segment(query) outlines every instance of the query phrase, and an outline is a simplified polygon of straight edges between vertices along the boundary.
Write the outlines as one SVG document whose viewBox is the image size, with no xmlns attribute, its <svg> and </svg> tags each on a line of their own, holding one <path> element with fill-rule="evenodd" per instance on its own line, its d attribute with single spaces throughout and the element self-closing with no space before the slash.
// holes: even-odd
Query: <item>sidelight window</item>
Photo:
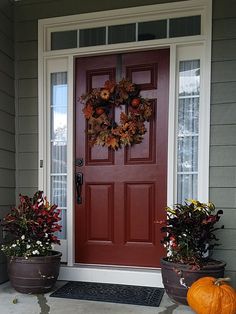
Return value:
<svg viewBox="0 0 236 314">
<path fill-rule="evenodd" d="M 66 221 L 67 199 L 67 127 L 67 96 L 68 92 L 67 77 L 67 72 L 58 72 L 56 73 L 51 73 L 51 93 L 50 116 L 51 123 L 50 142 L 50 188 L 51 202 L 56 203 L 61 210 L 61 216 L 62 232 L 59 233 L 59 237 L 63 239 L 66 238 Z"/>
<path fill-rule="evenodd" d="M 179 80 L 178 103 L 178 117 L 177 140 L 177 201 L 181 204 L 185 199 L 198 197 L 198 167 L 199 135 L 199 111 L 200 89 L 200 60 L 192 60 L 190 61 L 180 61 L 179 66 Z"/>
</svg>

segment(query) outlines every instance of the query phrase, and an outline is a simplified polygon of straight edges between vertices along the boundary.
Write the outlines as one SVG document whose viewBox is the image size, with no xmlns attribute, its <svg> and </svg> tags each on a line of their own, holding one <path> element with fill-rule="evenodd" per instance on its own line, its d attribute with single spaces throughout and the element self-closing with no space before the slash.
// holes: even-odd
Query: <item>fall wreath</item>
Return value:
<svg viewBox="0 0 236 314">
<path fill-rule="evenodd" d="M 83 111 L 85 117 L 88 121 L 88 129 L 89 141 L 91 145 L 99 145 L 109 147 L 113 149 L 117 149 L 126 146 L 141 143 L 146 132 L 145 121 L 149 121 L 152 115 L 152 111 L 150 102 L 140 96 L 140 91 L 137 85 L 127 79 L 123 79 L 118 83 L 111 81 L 106 81 L 103 88 L 93 89 L 86 94 L 81 96 L 81 99 L 85 104 Z M 120 112 L 120 123 L 118 124 L 114 119 L 114 107 L 120 107 L 123 105 L 127 106 L 125 112 Z"/>
</svg>

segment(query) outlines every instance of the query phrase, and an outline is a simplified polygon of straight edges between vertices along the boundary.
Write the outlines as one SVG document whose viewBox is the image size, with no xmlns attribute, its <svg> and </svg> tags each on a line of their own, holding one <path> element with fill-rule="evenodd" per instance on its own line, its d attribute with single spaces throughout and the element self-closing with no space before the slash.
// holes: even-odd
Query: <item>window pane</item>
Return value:
<svg viewBox="0 0 236 314">
<path fill-rule="evenodd" d="M 51 194 L 52 202 L 58 205 L 59 209 L 62 207 L 67 207 L 67 195 L 66 191 L 67 187 L 67 176 L 56 175 L 52 175 L 51 178 Z"/>
<path fill-rule="evenodd" d="M 189 61 L 181 61 L 179 65 L 179 83 L 178 116 L 177 139 L 177 203 L 183 203 L 185 199 L 192 198 L 197 198 L 198 172 L 198 147 L 199 125 L 199 110 L 200 88 L 200 60 L 191 60 Z"/>
<path fill-rule="evenodd" d="M 67 215 L 66 216 L 67 212 L 66 210 L 62 210 L 61 213 L 61 219 L 60 224 L 61 222 L 62 228 L 60 234 L 57 236 L 61 239 L 66 239 L 66 232 L 67 232 L 66 228 L 66 224 L 67 220 L 66 221 Z"/>
<path fill-rule="evenodd" d="M 51 106 L 67 106 L 67 73 L 65 72 L 59 72 L 57 73 L 52 73 L 51 76 Z"/>
<path fill-rule="evenodd" d="M 192 16 L 190 17 L 186 17 L 176 18 L 170 19 L 170 27 L 169 36 L 170 38 L 174 37 L 189 36 L 196 35 L 200 35 L 201 33 L 201 16 Z"/>
<path fill-rule="evenodd" d="M 55 235 L 60 239 L 66 239 L 66 234 L 67 230 L 66 226 L 67 216 L 67 211 L 64 209 L 62 209 L 60 214 L 61 220 L 59 222 L 60 225 L 62 225 L 62 228 L 60 232 L 56 232 Z"/>
<path fill-rule="evenodd" d="M 51 145 L 51 173 L 67 173 L 67 146 L 65 142 L 52 142 Z"/>
<path fill-rule="evenodd" d="M 66 142 L 67 140 L 67 107 L 59 106 L 55 106 L 51 108 L 51 139 L 57 141 L 62 141 Z"/>
<path fill-rule="evenodd" d="M 108 29 L 108 43 L 111 44 L 119 43 L 136 41 L 135 34 L 136 25 L 134 24 L 124 24 L 126 25 L 121 25 L 109 26 Z"/>
<path fill-rule="evenodd" d="M 198 136 L 193 136 L 189 137 L 182 137 L 178 138 L 178 172 L 197 172 L 198 168 L 198 150 L 197 152 L 198 146 Z"/>
<path fill-rule="evenodd" d="M 70 30 L 72 31 L 53 32 L 51 34 L 51 50 L 56 50 L 65 49 L 76 48 L 77 46 L 77 30 Z"/>
<path fill-rule="evenodd" d="M 179 174 L 178 177 L 177 182 L 179 189 L 178 187 L 177 198 L 177 202 L 180 203 L 185 203 L 183 202 L 187 199 L 196 199 L 197 197 L 197 174 L 183 174 L 185 175 Z"/>
<path fill-rule="evenodd" d="M 82 47 L 92 46 L 101 45 L 105 45 L 106 43 L 106 29 L 105 27 L 101 27 L 99 28 L 85 29 L 81 29 L 79 33 L 79 46 Z"/>
<path fill-rule="evenodd" d="M 178 134 L 181 135 L 185 135 L 198 134 L 199 126 L 199 97 L 194 97 L 196 98 L 181 98 L 179 99 L 178 118 Z"/>
<path fill-rule="evenodd" d="M 157 39 L 166 38 L 167 36 L 167 20 L 161 20 L 159 21 L 154 21 L 138 23 L 138 40 L 140 41 Z"/>
<path fill-rule="evenodd" d="M 179 96 L 186 96 L 199 95 L 200 89 L 200 61 L 198 60 L 193 60 L 189 61 L 184 61 L 180 62 L 179 70 L 180 74 L 179 81 Z"/>
</svg>

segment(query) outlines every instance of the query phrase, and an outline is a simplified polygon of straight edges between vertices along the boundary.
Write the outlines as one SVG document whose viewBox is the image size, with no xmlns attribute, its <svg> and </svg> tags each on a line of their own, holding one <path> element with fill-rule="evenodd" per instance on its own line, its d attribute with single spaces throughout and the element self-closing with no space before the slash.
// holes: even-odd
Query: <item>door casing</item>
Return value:
<svg viewBox="0 0 236 314">
<path fill-rule="evenodd" d="M 122 273 L 124 282 L 127 278 L 126 270 L 130 276 L 135 273 L 140 275 L 140 281 L 145 285 L 146 279 L 142 282 L 141 278 L 147 278 L 147 282 L 151 282 L 150 275 L 155 276 L 151 269 L 123 269 L 106 268 L 108 269 L 86 266 L 74 265 L 74 226 L 73 208 L 74 192 L 73 171 L 72 166 L 74 162 L 73 142 L 74 138 L 73 131 L 74 127 L 73 120 L 73 93 L 74 57 L 79 56 L 105 54 L 120 51 L 124 52 L 157 49 L 165 47 L 170 49 L 169 116 L 168 159 L 168 180 L 167 203 L 173 205 L 175 197 L 175 133 L 176 113 L 177 65 L 180 60 L 195 58 L 200 58 L 202 66 L 202 93 L 201 101 L 204 105 L 200 113 L 201 121 L 200 127 L 204 135 L 200 142 L 199 157 L 199 200 L 208 201 L 209 162 L 208 153 L 209 149 L 210 91 L 211 45 L 212 0 L 195 0 L 186 1 L 109 11 L 104 12 L 99 12 L 39 20 L 38 37 L 38 60 L 39 78 L 38 82 L 39 96 L 39 160 L 43 161 L 44 166 L 38 168 L 39 178 L 38 187 L 50 195 L 49 176 L 49 156 L 48 135 L 49 123 L 46 119 L 48 113 L 49 93 L 49 73 L 68 70 L 69 85 L 68 104 L 68 146 L 68 192 L 67 239 L 62 241 L 61 249 L 67 266 L 62 267 L 61 278 L 68 280 L 70 278 L 89 278 L 88 272 L 102 281 L 105 273 L 109 272 L 111 280 L 119 281 Z M 202 14 L 202 35 L 191 37 L 149 41 L 142 43 L 128 43 L 108 46 L 72 49 L 57 51 L 49 51 L 51 31 L 56 31 L 62 27 L 68 28 L 79 20 L 85 25 L 94 25 L 108 16 L 108 20 L 115 20 L 119 21 L 122 14 L 127 22 L 133 16 L 159 16 L 175 16 L 179 14 L 188 16 L 197 12 Z M 155 283 L 161 278 L 156 278 Z"/>
</svg>

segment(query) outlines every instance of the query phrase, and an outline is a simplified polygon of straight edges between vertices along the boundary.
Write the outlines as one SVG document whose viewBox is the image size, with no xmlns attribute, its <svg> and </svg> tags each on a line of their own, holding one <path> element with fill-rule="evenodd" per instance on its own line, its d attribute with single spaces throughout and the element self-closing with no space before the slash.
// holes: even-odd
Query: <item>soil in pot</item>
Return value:
<svg viewBox="0 0 236 314">
<path fill-rule="evenodd" d="M 56 282 L 59 274 L 61 256 L 62 254 L 56 251 L 52 251 L 51 255 L 45 256 L 40 256 L 30 257 L 27 259 L 24 257 L 15 257 L 9 258 L 8 263 L 8 273 L 10 281 L 15 290 L 22 293 L 38 294 L 45 293 L 51 290 Z"/>
<path fill-rule="evenodd" d="M 187 295 L 188 287 L 194 282 L 198 279 L 207 276 L 211 276 L 217 278 L 224 277 L 224 271 L 226 263 L 219 261 L 214 260 L 210 260 L 209 263 L 204 266 L 200 269 L 195 269 L 190 265 L 181 264 L 170 262 L 165 259 L 161 259 L 161 268 L 163 284 L 167 294 L 172 300 L 178 303 L 187 305 Z"/>
</svg>

